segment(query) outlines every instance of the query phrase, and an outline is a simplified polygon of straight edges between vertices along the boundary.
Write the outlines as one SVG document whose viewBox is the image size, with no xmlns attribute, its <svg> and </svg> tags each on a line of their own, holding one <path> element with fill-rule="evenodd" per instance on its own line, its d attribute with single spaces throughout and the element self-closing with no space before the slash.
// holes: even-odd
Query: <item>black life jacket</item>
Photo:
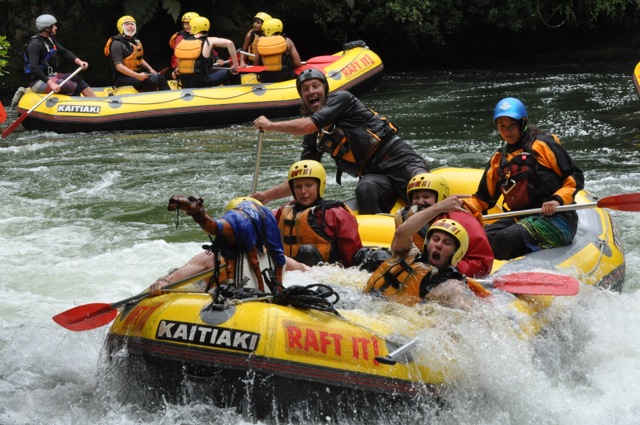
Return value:
<svg viewBox="0 0 640 425">
<path fill-rule="evenodd" d="M 376 133 L 369 129 L 362 126 L 356 126 L 356 127 L 337 124 L 328 129 L 321 130 L 321 137 L 317 144 L 320 149 L 330 154 L 338 167 L 338 175 L 336 179 L 340 184 L 340 175 L 342 171 L 354 177 L 359 177 L 365 174 L 365 168 L 381 147 L 383 143 L 387 141 L 390 135 L 395 135 L 398 129 L 384 117 L 379 117 L 385 124 L 380 132 Z M 379 116 L 376 112 L 371 110 L 375 116 Z"/>
<path fill-rule="evenodd" d="M 23 57 L 25 63 L 24 68 L 24 73 L 30 75 L 31 71 L 27 49 L 30 44 L 37 43 L 40 45 L 40 56 L 38 66 L 46 75 L 52 75 L 59 64 L 59 56 L 55 42 L 52 39 L 43 37 L 39 35 L 33 35 L 24 46 Z"/>
<path fill-rule="evenodd" d="M 526 144 L 521 151 L 512 156 L 511 160 L 507 161 L 506 144 L 502 149 L 502 154 L 498 171 L 500 190 L 495 193 L 495 198 L 503 195 L 505 204 L 510 211 L 541 207 L 563 184 L 563 179 L 553 171 L 544 167 L 537 161 L 536 157 L 529 144 Z M 549 134 L 538 134 L 535 139 L 550 143 L 560 143 L 556 136 Z"/>
</svg>

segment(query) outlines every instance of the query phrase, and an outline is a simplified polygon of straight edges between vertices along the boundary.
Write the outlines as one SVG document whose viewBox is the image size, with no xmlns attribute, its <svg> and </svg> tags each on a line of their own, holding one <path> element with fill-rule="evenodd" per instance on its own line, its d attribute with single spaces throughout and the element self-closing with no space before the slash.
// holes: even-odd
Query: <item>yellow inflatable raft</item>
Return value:
<svg viewBox="0 0 640 425">
<path fill-rule="evenodd" d="M 252 418 L 280 416 L 290 419 L 298 412 L 311 407 L 322 417 L 340 418 L 340 414 L 352 415 L 368 412 L 376 416 L 392 402 L 418 407 L 426 400 L 436 400 L 443 386 L 459 378 L 456 357 L 445 348 L 458 344 L 454 337 L 440 349 L 411 349 L 421 341 L 416 336 L 433 327 L 455 319 L 457 311 L 440 307 L 442 316 L 436 319 L 426 304 L 412 308 L 379 301 L 389 313 L 372 313 L 358 308 L 335 309 L 328 300 L 334 294 L 329 287 L 292 286 L 277 294 L 253 293 L 247 288 L 224 289 L 213 295 L 203 292 L 203 287 L 188 282 L 183 292 L 168 292 L 152 299 L 143 294 L 132 300 L 93 309 L 77 307 L 82 313 L 71 323 L 72 314 L 67 314 L 65 327 L 75 330 L 86 330 L 98 325 L 100 315 L 124 306 L 112 325 L 107 338 L 108 352 L 116 370 L 122 371 L 131 385 L 142 387 L 160 397 L 182 397 L 193 382 L 206 386 L 205 395 L 218 406 L 238 408 Z M 598 208 L 580 209 L 580 229 L 572 246 L 537 253 L 505 263 L 495 263 L 499 275 L 511 270 L 546 270 L 574 276 L 584 283 L 620 289 L 624 279 L 625 261 L 615 228 L 608 213 Z M 551 318 L 548 307 L 555 301 L 553 296 L 511 295 L 501 291 L 499 297 L 507 297 L 504 321 L 514 329 L 514 338 L 534 338 Z M 388 245 L 393 234 L 393 217 L 389 215 L 358 216 L 361 234 L 367 243 L 376 246 Z M 471 193 L 481 174 L 481 170 L 445 168 L 435 171 L 447 177 L 452 193 Z M 395 307 L 416 312 L 414 321 L 399 326 Z M 585 190 L 576 199 L 581 203 L 593 200 Z"/>
<path fill-rule="evenodd" d="M 301 101 L 296 89 L 295 80 L 276 83 L 258 83 L 255 74 L 243 75 L 243 83 L 239 85 L 227 85 L 208 88 L 184 89 L 139 93 L 130 87 L 121 87 L 114 90 L 110 87 L 94 89 L 98 97 L 92 98 L 77 96 L 54 95 L 37 107 L 22 123 L 25 128 L 31 130 L 44 130 L 62 133 L 123 130 L 226 126 L 231 124 L 249 122 L 261 115 L 277 118 L 299 115 Z M 348 90 L 357 95 L 361 95 L 369 91 L 382 79 L 384 67 L 379 56 L 367 47 L 363 41 L 345 43 L 344 50 L 331 55 L 309 59 L 304 67 L 312 67 L 322 70 L 327 77 L 331 91 Z M 45 96 L 26 89 L 18 104 L 18 113 L 22 114 L 34 107 Z"/>
</svg>

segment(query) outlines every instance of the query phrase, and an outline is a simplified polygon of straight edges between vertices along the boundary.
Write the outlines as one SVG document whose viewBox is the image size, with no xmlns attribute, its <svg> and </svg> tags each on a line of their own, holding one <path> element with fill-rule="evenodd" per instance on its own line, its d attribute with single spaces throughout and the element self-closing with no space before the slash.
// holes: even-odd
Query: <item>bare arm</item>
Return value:
<svg viewBox="0 0 640 425">
<path fill-rule="evenodd" d="M 318 129 L 311 119 L 307 117 L 275 122 L 270 120 L 264 116 L 259 116 L 253 123 L 258 130 L 274 131 L 299 136 L 303 136 L 318 131 Z"/>
<path fill-rule="evenodd" d="M 412 236 L 420 230 L 424 226 L 429 223 L 439 215 L 443 213 L 454 211 L 465 211 L 461 204 L 461 199 L 470 197 L 468 195 L 453 195 L 431 206 L 412 215 L 405 221 L 396 228 L 391 247 L 394 254 L 401 255 L 406 254 L 412 248 L 413 244 Z"/>
<path fill-rule="evenodd" d="M 222 38 L 214 37 L 208 37 L 209 45 L 205 47 L 205 50 L 203 50 L 203 55 L 208 58 L 210 55 L 212 47 L 225 48 L 228 50 L 230 63 L 232 64 L 231 68 L 237 68 L 238 64 L 236 50 L 234 43 L 231 40 Z"/>
<path fill-rule="evenodd" d="M 213 267 L 214 265 L 214 257 L 210 252 L 206 251 L 198 254 L 191 259 L 184 265 L 170 274 L 159 279 L 151 285 L 150 292 L 152 296 L 160 295 L 162 293 L 161 289 L 168 285 L 189 277 Z"/>
<path fill-rule="evenodd" d="M 291 196 L 291 192 L 288 180 L 263 192 L 256 192 L 250 195 L 249 196 L 260 201 L 261 203 L 266 204 L 272 201 L 280 199 Z"/>
<path fill-rule="evenodd" d="M 298 67 L 302 66 L 302 62 L 299 54 L 295 46 L 295 45 L 291 39 L 287 39 L 287 43 L 290 53 L 293 64 L 293 66 L 297 68 Z"/>
<path fill-rule="evenodd" d="M 141 81 L 145 80 L 148 76 L 144 73 L 140 73 L 136 72 L 125 66 L 121 63 L 117 63 L 116 62 L 115 67 L 119 72 L 123 74 L 137 79 Z"/>
<path fill-rule="evenodd" d="M 153 74 L 157 74 L 157 73 L 153 68 L 153 67 L 146 62 L 147 61 L 143 59 L 141 63 L 143 67 L 145 67 L 149 72 Z"/>
</svg>

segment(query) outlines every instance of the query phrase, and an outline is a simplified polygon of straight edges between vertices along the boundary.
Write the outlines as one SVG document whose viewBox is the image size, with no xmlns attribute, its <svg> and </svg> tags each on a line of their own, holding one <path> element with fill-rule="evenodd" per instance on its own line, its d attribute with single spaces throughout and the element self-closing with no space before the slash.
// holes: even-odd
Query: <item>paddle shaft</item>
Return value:
<svg viewBox="0 0 640 425">
<path fill-rule="evenodd" d="M 215 270 L 215 268 L 210 268 L 194 275 L 187 277 L 176 282 L 168 285 L 161 290 L 167 289 L 168 290 L 189 282 L 199 279 L 207 275 Z M 110 305 L 112 309 L 121 307 L 133 301 L 140 301 L 150 296 L 150 293 L 146 292 L 144 293 L 138 294 L 123 300 L 113 303 Z"/>
<path fill-rule="evenodd" d="M 2 138 L 6 138 L 10 134 L 25 120 L 28 115 L 55 93 L 54 91 L 51 91 L 35 105 L 25 113 L 23 114 L 12 124 L 2 133 Z M 59 84 L 59 86 L 62 86 L 70 80 L 83 69 L 79 66 L 75 71 Z"/>
<path fill-rule="evenodd" d="M 57 323 L 64 328 L 75 331 L 84 331 L 94 329 L 105 325 L 112 321 L 117 314 L 117 309 L 131 302 L 138 302 L 150 296 L 149 292 L 144 292 L 111 304 L 103 304 L 99 303 L 87 304 L 75 307 L 58 314 L 52 318 Z M 169 285 L 163 289 L 169 289 L 204 277 L 213 272 L 215 268 L 212 268 L 191 276 Z"/>
<path fill-rule="evenodd" d="M 632 212 L 636 212 L 640 211 L 640 193 L 630 193 L 614 195 L 602 198 L 595 202 L 580 204 L 564 205 L 556 207 L 556 211 L 568 211 L 592 208 L 604 208 L 622 211 Z M 483 219 L 497 219 L 518 216 L 536 214 L 542 212 L 541 208 L 533 209 L 514 211 L 483 216 Z"/>
<path fill-rule="evenodd" d="M 264 134 L 264 130 L 260 130 L 259 132 L 255 167 L 253 178 L 251 193 L 255 193 L 257 189 L 259 171 L 261 159 L 263 143 Z"/>
<path fill-rule="evenodd" d="M 541 208 L 531 209 L 505 212 L 503 213 L 491 214 L 483 216 L 484 220 L 500 219 L 505 218 L 530 215 L 539 213 L 543 212 Z M 557 207 L 555 212 L 570 211 L 594 208 L 598 207 L 598 202 L 593 202 L 591 203 L 580 204 L 562 205 Z"/>
</svg>

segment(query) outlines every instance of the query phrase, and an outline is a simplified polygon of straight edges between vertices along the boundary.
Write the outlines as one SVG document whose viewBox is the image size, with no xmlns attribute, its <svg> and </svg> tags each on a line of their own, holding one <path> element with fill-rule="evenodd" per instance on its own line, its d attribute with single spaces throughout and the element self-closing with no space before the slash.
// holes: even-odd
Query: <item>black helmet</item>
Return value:
<svg viewBox="0 0 640 425">
<path fill-rule="evenodd" d="M 321 80 L 325 88 L 325 97 L 327 97 L 329 92 L 328 82 L 324 74 L 320 70 L 313 68 L 302 71 L 299 75 L 296 80 L 296 84 L 297 90 L 299 95 L 301 95 L 301 84 L 305 81 L 312 79 L 317 79 Z"/>
</svg>

